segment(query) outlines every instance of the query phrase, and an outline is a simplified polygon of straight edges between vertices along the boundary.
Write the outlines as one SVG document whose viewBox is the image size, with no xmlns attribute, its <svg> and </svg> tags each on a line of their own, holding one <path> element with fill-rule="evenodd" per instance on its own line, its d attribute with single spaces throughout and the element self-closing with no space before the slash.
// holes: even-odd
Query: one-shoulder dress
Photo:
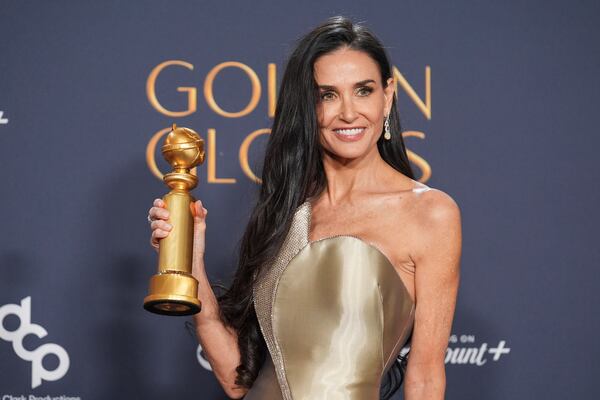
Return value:
<svg viewBox="0 0 600 400">
<path fill-rule="evenodd" d="M 309 242 L 308 238 L 311 224 L 311 204 L 307 201 L 297 208 L 283 245 L 274 262 L 257 277 L 253 290 L 255 308 L 261 330 L 268 348 L 268 354 L 256 380 L 243 399 L 248 400 L 378 400 L 381 381 L 403 347 L 413 327 L 415 305 L 400 277 L 389 260 L 380 250 L 355 236 L 339 235 Z"/>
</svg>

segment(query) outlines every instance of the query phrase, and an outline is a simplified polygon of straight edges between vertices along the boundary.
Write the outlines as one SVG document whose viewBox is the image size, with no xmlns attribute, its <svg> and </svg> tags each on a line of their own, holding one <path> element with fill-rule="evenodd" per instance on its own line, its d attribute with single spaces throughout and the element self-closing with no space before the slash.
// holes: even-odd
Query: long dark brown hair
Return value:
<svg viewBox="0 0 600 400">
<path fill-rule="evenodd" d="M 253 290 L 254 278 L 264 266 L 268 266 L 277 254 L 290 227 L 294 212 L 306 199 L 321 193 L 326 188 L 326 178 L 322 161 L 322 150 L 319 143 L 319 128 L 317 116 L 318 89 L 314 76 L 314 63 L 321 56 L 343 47 L 365 52 L 377 63 L 381 74 L 381 81 L 384 86 L 392 75 L 392 69 L 384 48 L 378 39 L 364 26 L 354 23 L 348 18 L 338 16 L 329 19 L 301 38 L 290 56 L 282 78 L 274 119 L 265 154 L 259 195 L 240 244 L 238 266 L 229 289 L 218 297 L 222 320 L 236 331 L 241 357 L 236 384 L 250 388 L 255 380 L 267 354 L 267 349 L 260 330 L 253 302 Z M 400 120 L 396 104 L 398 99 L 394 96 L 389 120 L 392 140 L 378 139 L 377 146 L 382 158 L 395 169 L 407 176 L 414 179 L 401 134 Z M 389 399 L 401 385 L 406 367 L 406 357 L 399 357 L 384 378 L 380 392 L 382 399 Z"/>
</svg>

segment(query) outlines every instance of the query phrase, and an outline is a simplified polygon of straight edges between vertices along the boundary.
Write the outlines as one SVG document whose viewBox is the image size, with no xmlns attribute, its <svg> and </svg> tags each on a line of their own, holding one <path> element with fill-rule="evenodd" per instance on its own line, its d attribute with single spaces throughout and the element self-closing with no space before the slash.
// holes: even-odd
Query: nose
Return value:
<svg viewBox="0 0 600 400">
<path fill-rule="evenodd" d="M 358 114 L 353 103 L 352 99 L 343 99 L 342 101 L 340 113 L 339 118 L 344 121 L 348 123 L 352 122 L 358 118 Z"/>
</svg>

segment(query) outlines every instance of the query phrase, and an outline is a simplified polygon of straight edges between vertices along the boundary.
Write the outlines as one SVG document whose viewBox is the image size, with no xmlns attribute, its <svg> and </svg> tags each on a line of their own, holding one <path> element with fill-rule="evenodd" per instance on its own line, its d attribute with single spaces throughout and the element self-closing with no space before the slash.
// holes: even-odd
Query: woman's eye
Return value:
<svg viewBox="0 0 600 400">
<path fill-rule="evenodd" d="M 361 96 L 367 96 L 374 91 L 373 90 L 373 89 L 369 87 L 363 87 L 358 90 L 358 94 Z"/>
<path fill-rule="evenodd" d="M 324 100 L 328 100 L 333 99 L 334 96 L 332 92 L 326 92 L 321 94 L 321 99 Z"/>
</svg>

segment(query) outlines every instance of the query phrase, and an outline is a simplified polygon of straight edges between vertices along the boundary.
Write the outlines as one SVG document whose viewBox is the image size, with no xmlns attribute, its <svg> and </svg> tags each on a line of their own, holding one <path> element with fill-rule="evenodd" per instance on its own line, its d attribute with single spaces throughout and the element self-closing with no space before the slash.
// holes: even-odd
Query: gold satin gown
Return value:
<svg viewBox="0 0 600 400">
<path fill-rule="evenodd" d="M 405 286 L 392 264 L 381 251 L 357 237 L 340 235 L 309 242 L 311 215 L 311 204 L 307 201 L 296 210 L 291 227 L 275 262 L 262 272 L 254 287 L 254 303 L 260 327 L 268 348 L 267 358 L 245 400 L 378 400 L 381 381 L 405 343 L 413 327 L 415 306 Z"/>
</svg>

